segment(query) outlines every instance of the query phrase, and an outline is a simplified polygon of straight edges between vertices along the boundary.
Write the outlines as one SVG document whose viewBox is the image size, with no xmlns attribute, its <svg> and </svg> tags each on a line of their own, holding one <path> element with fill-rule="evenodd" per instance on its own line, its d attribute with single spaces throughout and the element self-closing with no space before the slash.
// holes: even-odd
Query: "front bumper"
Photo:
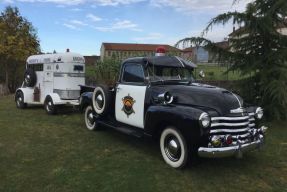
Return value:
<svg viewBox="0 0 287 192">
<path fill-rule="evenodd" d="M 200 147 L 198 150 L 198 154 L 200 157 L 211 158 L 217 158 L 233 156 L 240 157 L 238 158 L 242 157 L 243 153 L 249 151 L 250 151 L 261 148 L 264 142 L 265 137 L 264 134 L 260 134 L 257 139 L 258 140 L 252 141 L 254 142 L 242 143 L 238 142 L 236 145 L 228 147 L 210 148 L 212 147 Z"/>
</svg>

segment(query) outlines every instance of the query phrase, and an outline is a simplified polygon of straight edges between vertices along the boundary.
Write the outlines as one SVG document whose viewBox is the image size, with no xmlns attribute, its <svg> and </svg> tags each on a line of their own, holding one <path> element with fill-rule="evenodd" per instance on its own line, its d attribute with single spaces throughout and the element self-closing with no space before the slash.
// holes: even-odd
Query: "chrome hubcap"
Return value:
<svg viewBox="0 0 287 192">
<path fill-rule="evenodd" d="M 98 94 L 96 98 L 96 106 L 98 109 L 102 109 L 104 104 L 104 100 L 102 94 Z"/>
<path fill-rule="evenodd" d="M 172 161 L 174 161 L 174 162 L 179 160 L 181 156 L 181 149 L 180 144 L 177 138 L 173 136 L 167 136 L 165 140 L 164 147 L 165 148 L 165 152 L 168 158 Z"/>
<path fill-rule="evenodd" d="M 46 107 L 48 111 L 51 111 L 52 103 L 50 100 L 47 104 L 47 107 Z"/>
<path fill-rule="evenodd" d="M 90 113 L 88 115 L 88 119 L 92 124 L 94 120 L 93 114 L 91 113 Z"/>
<path fill-rule="evenodd" d="M 95 122 L 94 117 L 92 111 L 88 111 L 86 119 L 88 119 L 86 121 L 89 127 L 92 127 L 93 126 Z"/>
<path fill-rule="evenodd" d="M 27 75 L 25 79 L 25 82 L 28 83 L 30 82 L 30 77 L 31 79 L 30 75 Z"/>
</svg>

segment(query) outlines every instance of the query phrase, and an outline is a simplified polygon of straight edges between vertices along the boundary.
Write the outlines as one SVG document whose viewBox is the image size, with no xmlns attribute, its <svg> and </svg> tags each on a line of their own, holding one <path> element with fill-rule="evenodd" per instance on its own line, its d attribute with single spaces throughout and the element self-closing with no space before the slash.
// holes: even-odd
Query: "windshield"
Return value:
<svg viewBox="0 0 287 192">
<path fill-rule="evenodd" d="M 149 66 L 148 69 L 149 80 L 152 82 L 161 81 L 175 81 L 186 82 L 190 82 L 194 81 L 194 80 L 191 69 L 183 68 L 179 68 L 163 66 Z"/>
</svg>

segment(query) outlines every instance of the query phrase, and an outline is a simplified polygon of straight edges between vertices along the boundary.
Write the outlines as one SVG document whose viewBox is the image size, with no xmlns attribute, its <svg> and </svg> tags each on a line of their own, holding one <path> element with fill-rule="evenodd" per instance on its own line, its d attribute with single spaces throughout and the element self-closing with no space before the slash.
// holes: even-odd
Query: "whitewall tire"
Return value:
<svg viewBox="0 0 287 192">
<path fill-rule="evenodd" d="M 166 163 L 172 167 L 177 169 L 182 168 L 186 165 L 188 157 L 188 148 L 185 139 L 182 135 L 179 130 L 178 130 L 174 127 L 168 127 L 162 131 L 160 139 L 160 147 L 162 156 Z"/>
<path fill-rule="evenodd" d="M 93 107 L 95 111 L 97 114 L 102 116 L 108 113 L 111 100 L 111 95 L 109 91 L 108 87 L 107 87 L 103 85 L 98 85 L 94 90 L 92 100 Z"/>
<path fill-rule="evenodd" d="M 98 126 L 99 127 L 94 116 L 94 114 L 92 106 L 88 106 L 85 110 L 85 120 L 86 128 L 91 131 L 98 130 Z"/>
</svg>

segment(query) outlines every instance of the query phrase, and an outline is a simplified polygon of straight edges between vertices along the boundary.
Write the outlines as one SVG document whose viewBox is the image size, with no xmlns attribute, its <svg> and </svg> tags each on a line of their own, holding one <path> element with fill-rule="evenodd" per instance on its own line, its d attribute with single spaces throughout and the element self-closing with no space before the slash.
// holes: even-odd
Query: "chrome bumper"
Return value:
<svg viewBox="0 0 287 192">
<path fill-rule="evenodd" d="M 255 141 L 248 143 L 240 144 L 239 142 L 237 145 L 228 147 L 212 148 L 204 147 L 200 147 L 198 150 L 198 154 L 200 157 L 213 158 L 218 158 L 231 156 L 235 156 L 239 158 L 242 157 L 243 153 L 249 151 L 256 149 L 260 149 L 264 142 L 264 137 L 263 135 L 259 135 L 259 138 Z"/>
</svg>

